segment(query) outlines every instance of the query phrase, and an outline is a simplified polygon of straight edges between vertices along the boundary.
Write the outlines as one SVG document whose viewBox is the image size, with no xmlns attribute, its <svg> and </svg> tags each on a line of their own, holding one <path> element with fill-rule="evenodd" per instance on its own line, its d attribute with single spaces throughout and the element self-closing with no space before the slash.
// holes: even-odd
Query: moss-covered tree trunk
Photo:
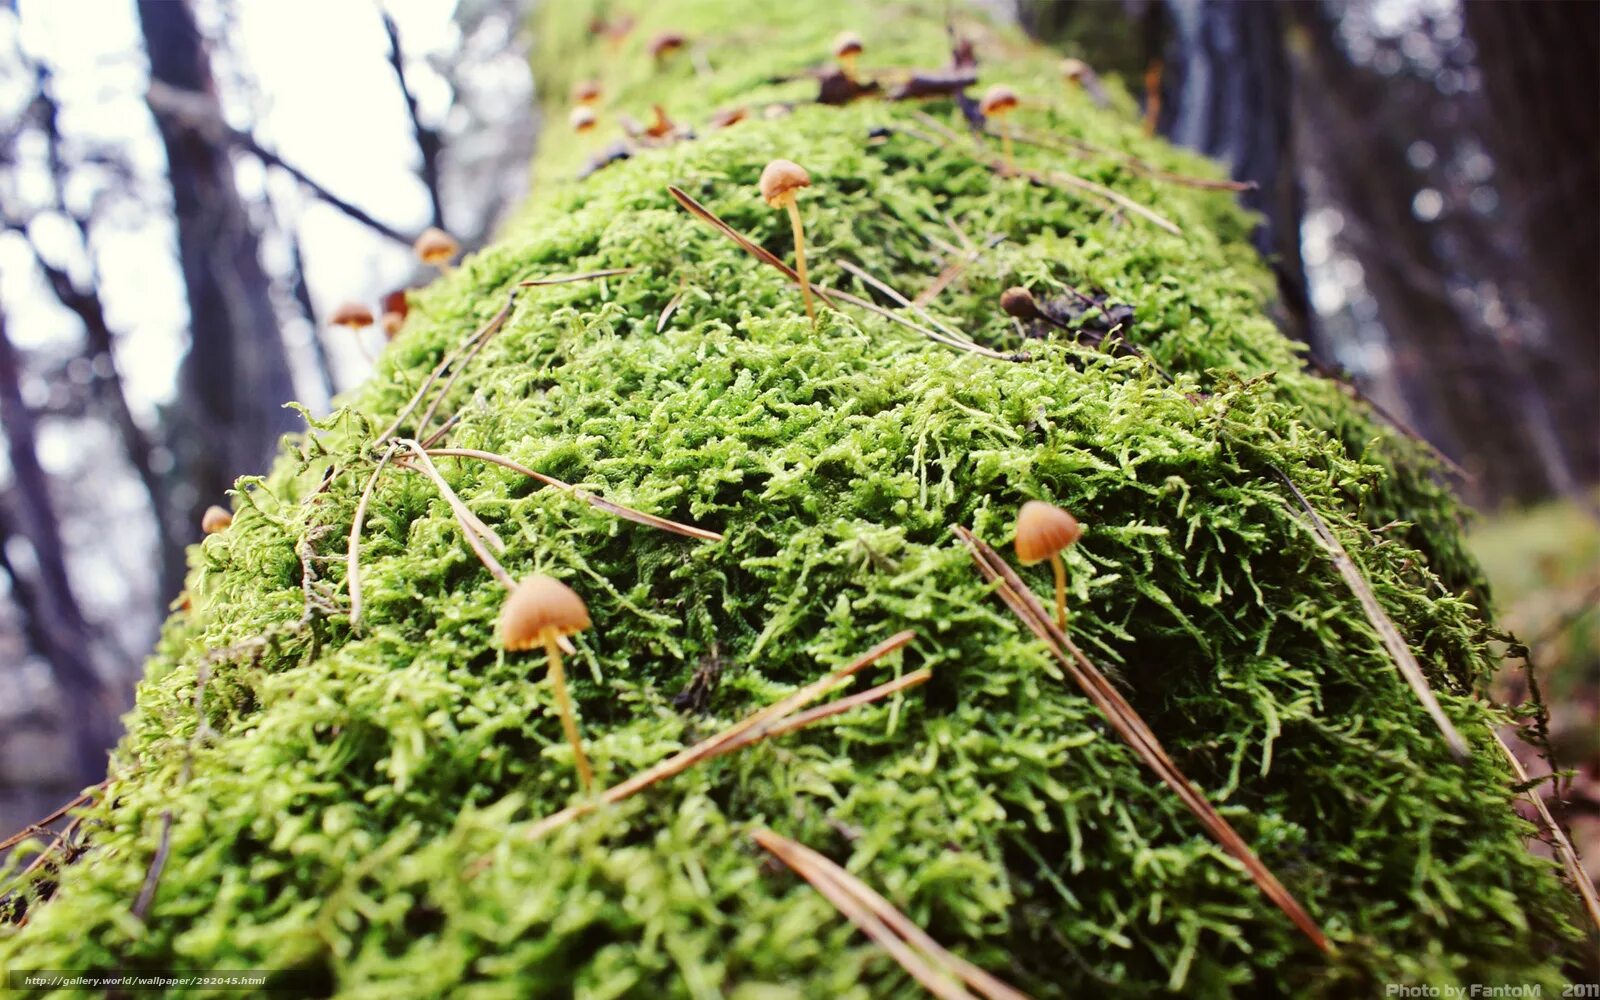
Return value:
<svg viewBox="0 0 1600 1000">
<path fill-rule="evenodd" d="M 1577 908 L 1552 864 L 1530 855 L 1480 689 L 1493 665 L 1475 575 L 1428 457 L 1301 365 L 1264 316 L 1270 280 L 1227 193 L 1186 187 L 1114 156 L 1017 144 L 1019 167 L 1081 175 L 1171 221 L 1177 234 L 1098 194 L 1001 175 L 967 137 L 953 102 L 814 104 L 815 79 L 773 82 L 821 62 L 840 28 L 863 36 L 862 73 L 942 66 L 950 54 L 941 3 L 768 5 L 742 0 L 651 3 L 619 41 L 592 38 L 582 4 L 547 3 L 541 28 L 552 122 L 574 80 L 603 82 L 602 130 L 657 103 L 696 133 L 575 179 L 606 140 L 551 130 L 532 203 L 499 241 L 421 292 L 373 382 L 287 447 L 270 476 L 240 482 L 233 525 L 195 549 L 188 596 L 152 661 L 110 778 L 81 827 L 89 850 L 39 867 L 14 894 L 0 949 L 4 968 L 274 969 L 305 992 L 362 995 L 860 997 L 913 994 L 907 974 L 750 838 L 767 827 L 840 861 L 956 953 L 1033 995 L 1358 994 L 1391 982 L 1540 982 L 1552 995 L 1581 953 Z M 478 541 L 512 577 L 558 576 L 586 600 L 593 624 L 567 659 L 584 742 L 602 785 L 616 784 L 908 628 L 916 641 L 867 672 L 859 686 L 929 667 L 928 684 L 712 760 L 552 831 L 538 821 L 582 801 L 542 654 L 504 651 L 494 628 L 505 592 L 433 479 L 392 459 L 400 436 L 495 453 L 589 492 L 550 487 L 477 457 L 435 457 L 442 479 L 504 547 Z M 1088 528 L 1067 557 L 1072 636 L 1109 674 L 1186 773 L 1336 944 L 1317 951 L 1121 738 L 981 579 L 951 525 L 1009 549 L 1011 519 L 1028 498 L 1067 506 Z M 1059 81 L 1051 55 L 966 17 L 982 83 L 1014 86 L 1025 132 L 1129 153 L 1168 173 L 1216 175 L 1213 166 L 1140 137 L 1124 94 L 1105 112 Z M 921 315 L 1001 357 L 950 346 L 843 301 L 809 323 L 793 283 L 682 209 L 666 190 L 673 184 L 777 255 L 792 254 L 789 220 L 757 196 L 757 175 L 776 156 L 809 168 L 801 209 L 818 283 L 888 304 L 847 263 L 915 297 L 963 262 Z M 1354 556 L 1475 752 L 1454 761 L 1277 473 L 1291 478 Z M 1078 334 L 1001 313 L 998 293 L 1021 284 Z M 586 495 L 721 533 L 707 542 L 619 518 Z M 656 62 L 647 41 L 670 29 L 690 47 Z M 609 277 L 517 289 L 520 280 L 621 269 Z M 351 534 L 359 535 L 360 623 L 352 622 Z M 745 121 L 715 129 L 713 110 L 747 106 Z M 1034 566 L 1023 577 L 1044 594 L 1050 571 Z M 444 378 L 427 375 L 465 343 Z"/>
</svg>

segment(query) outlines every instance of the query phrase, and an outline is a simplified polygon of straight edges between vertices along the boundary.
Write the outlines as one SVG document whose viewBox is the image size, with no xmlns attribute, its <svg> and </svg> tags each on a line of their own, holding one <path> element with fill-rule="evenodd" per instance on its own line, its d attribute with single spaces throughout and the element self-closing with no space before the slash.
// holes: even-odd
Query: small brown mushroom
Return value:
<svg viewBox="0 0 1600 1000">
<path fill-rule="evenodd" d="M 373 324 L 374 318 L 372 311 L 364 304 L 352 302 L 344 302 L 331 315 L 330 324 L 345 327 L 355 330 L 363 329 Z"/>
<path fill-rule="evenodd" d="M 687 40 L 682 33 L 671 31 L 665 31 L 658 34 L 651 39 L 648 46 L 648 53 L 659 63 L 673 53 L 683 48 Z"/>
<path fill-rule="evenodd" d="M 771 207 L 787 209 L 792 224 L 796 256 L 796 271 L 801 287 L 806 310 L 814 325 L 816 317 L 806 267 L 803 226 L 797 203 L 798 191 L 811 185 L 810 176 L 804 168 L 787 159 L 777 159 L 768 163 L 760 175 L 759 188 L 763 198 Z"/>
<path fill-rule="evenodd" d="M 748 108 L 742 105 L 717 111 L 710 119 L 710 123 L 713 128 L 726 128 L 745 120 L 748 115 Z"/>
<path fill-rule="evenodd" d="M 980 111 L 986 116 L 994 116 L 1001 126 L 1006 172 L 1012 173 L 1012 140 L 1009 128 L 1006 127 L 1005 117 L 1020 104 L 1018 96 L 1010 87 L 997 84 L 988 89 L 980 102 Z"/>
<path fill-rule="evenodd" d="M 1041 321 L 1065 330 L 1068 326 L 1043 310 L 1029 290 L 1021 286 L 1013 286 L 1004 290 L 1000 297 L 1000 306 L 1007 314 L 1023 322 Z"/>
<path fill-rule="evenodd" d="M 579 734 L 575 715 L 567 688 L 559 641 L 561 637 L 575 634 L 590 628 L 591 621 L 585 602 L 571 588 L 549 576 L 537 574 L 522 581 L 507 597 L 502 607 L 499 626 L 503 647 L 510 653 L 544 647 L 549 665 L 549 672 L 564 733 L 573 750 L 580 783 L 586 792 L 592 789 L 593 773 Z"/>
<path fill-rule="evenodd" d="M 217 505 L 211 505 L 204 511 L 201 521 L 202 531 L 208 535 L 216 534 L 227 529 L 233 521 L 233 515 L 226 509 Z"/>
<path fill-rule="evenodd" d="M 666 113 L 662 105 L 658 103 L 652 106 L 652 123 L 645 128 L 645 134 L 650 137 L 658 139 L 670 137 L 676 132 L 677 126 Z"/>
<path fill-rule="evenodd" d="M 597 117 L 592 109 L 585 105 L 580 105 L 573 108 L 569 115 L 569 123 L 576 133 L 582 134 L 593 130 L 597 123 Z"/>
<path fill-rule="evenodd" d="M 598 81 L 592 80 L 578 82 L 574 87 L 572 93 L 572 100 L 578 105 L 594 105 L 598 103 L 602 95 L 602 88 Z"/>
<path fill-rule="evenodd" d="M 409 310 L 408 300 L 404 289 L 399 289 L 385 296 L 382 302 L 379 322 L 387 338 L 392 340 L 400 332 Z"/>
<path fill-rule="evenodd" d="M 835 38 L 833 52 L 841 72 L 848 78 L 854 79 L 858 59 L 863 50 L 863 45 L 859 36 L 855 32 L 845 31 Z"/>
<path fill-rule="evenodd" d="M 1066 579 L 1065 568 L 1060 553 L 1080 538 L 1084 529 L 1075 517 L 1060 507 L 1042 501 L 1030 500 L 1023 505 L 1016 520 L 1014 546 L 1017 557 L 1024 565 L 1032 565 L 1047 558 L 1051 560 L 1055 578 L 1056 592 L 1056 617 L 1058 625 L 1065 631 L 1066 625 Z"/>
<path fill-rule="evenodd" d="M 444 270 L 460 250 L 458 242 L 449 234 L 436 227 L 430 227 L 417 238 L 413 248 L 417 257 L 424 263 Z"/>
</svg>

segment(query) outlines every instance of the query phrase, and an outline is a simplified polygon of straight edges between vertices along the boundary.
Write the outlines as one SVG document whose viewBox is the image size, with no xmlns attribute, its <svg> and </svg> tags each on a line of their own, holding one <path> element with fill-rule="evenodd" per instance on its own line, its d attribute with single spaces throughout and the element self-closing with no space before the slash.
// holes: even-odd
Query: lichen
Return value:
<svg viewBox="0 0 1600 1000">
<path fill-rule="evenodd" d="M 1071 170 L 1148 205 L 1183 228 L 1178 237 L 1087 198 L 994 175 L 965 148 L 921 141 L 918 110 L 959 127 L 951 105 L 864 102 L 751 120 L 572 179 L 592 147 L 556 136 L 541 153 L 537 195 L 501 239 L 424 290 L 370 383 L 295 440 L 268 477 L 240 481 L 234 525 L 193 550 L 189 608 L 168 622 L 90 826 L 92 849 L 27 899 L 26 924 L 0 931 L 0 968 L 290 969 L 302 992 L 346 995 L 859 997 L 915 994 L 914 984 L 807 885 L 766 862 L 748 832 L 765 824 L 842 862 L 955 952 L 1036 996 L 1289 993 L 1349 996 L 1387 982 L 1561 982 L 1579 950 L 1576 911 L 1552 864 L 1532 855 L 1489 729 L 1502 715 L 1476 697 L 1493 667 L 1479 581 L 1429 455 L 1303 366 L 1268 318 L 1271 281 L 1228 194 L 1162 184 L 1107 158 L 1016 146 L 1021 167 Z M 627 522 L 495 465 L 440 458 L 451 487 L 506 540 L 505 567 L 559 576 L 585 596 L 595 623 L 569 664 L 584 736 L 602 784 L 629 776 L 906 627 L 919 638 L 873 676 L 931 666 L 933 681 L 905 695 L 709 762 L 537 841 L 528 826 L 574 800 L 576 781 L 539 656 L 499 652 L 492 630 L 504 591 L 474 557 L 439 492 L 421 475 L 391 468 L 379 480 L 362 534 L 363 621 L 350 628 L 343 557 L 356 503 L 377 459 L 372 442 L 442 356 L 503 306 L 518 279 L 618 267 L 626 276 L 523 290 L 505 325 L 453 388 L 451 445 L 491 450 L 637 509 L 722 531 L 723 542 L 698 542 Z M 868 40 L 862 66 L 937 66 L 947 55 L 941 3 L 899 4 L 868 16 L 840 0 L 791 5 L 675 0 L 650 5 L 618 52 L 584 42 L 582 4 L 544 4 L 542 48 L 563 53 L 548 92 L 598 71 L 614 108 L 664 101 L 677 120 L 701 122 L 715 106 L 805 97 L 816 84 L 767 82 L 820 59 L 833 32 L 853 26 Z M 1089 527 L 1069 556 L 1073 636 L 1119 683 L 1176 760 L 1339 945 L 1332 959 L 1314 951 L 993 598 L 948 526 L 964 523 L 998 546 L 1027 498 L 1062 503 Z M 788 221 L 756 196 L 757 174 L 774 155 L 802 162 L 815 182 L 801 199 L 816 281 L 870 295 L 838 266 L 846 259 L 914 295 L 949 262 L 939 245 L 999 236 L 933 304 L 935 312 L 982 344 L 1031 355 L 1016 363 L 962 353 L 852 307 L 807 322 L 795 287 L 681 210 L 665 191 L 674 183 L 780 256 L 789 254 Z M 1216 167 L 1141 136 L 1126 104 L 1099 112 L 1055 78 L 1050 57 L 1005 32 L 962 21 L 980 40 L 983 80 L 1017 86 L 1022 126 L 1127 150 L 1166 169 L 1216 176 Z M 1272 470 L 1289 474 L 1356 557 L 1476 753 L 1456 764 Z M 1013 283 L 1055 298 L 1069 285 L 1133 308 L 1130 357 L 1084 348 L 1061 336 L 1022 342 L 996 300 Z M 705 78 L 684 57 L 652 70 L 644 40 L 670 25 L 704 45 Z M 701 715 L 672 702 L 713 661 L 722 668 Z M 144 918 L 132 912 L 164 838 L 168 851 Z M 335 611 L 308 609 L 304 555 Z"/>
</svg>

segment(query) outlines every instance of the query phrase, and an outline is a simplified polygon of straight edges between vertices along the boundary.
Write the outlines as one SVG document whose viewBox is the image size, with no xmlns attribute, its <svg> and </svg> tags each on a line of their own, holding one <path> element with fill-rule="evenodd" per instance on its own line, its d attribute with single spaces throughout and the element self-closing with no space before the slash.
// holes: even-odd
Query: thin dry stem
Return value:
<svg viewBox="0 0 1600 1000">
<path fill-rule="evenodd" d="M 932 678 L 931 668 L 922 668 L 900 678 L 781 719 L 772 720 L 747 732 L 737 740 L 723 748 L 724 753 L 760 740 L 785 735 L 814 723 L 922 684 Z"/>
<path fill-rule="evenodd" d="M 354 515 L 347 548 L 347 588 L 351 604 L 350 618 L 353 631 L 359 626 L 362 608 L 362 588 L 360 574 L 359 549 L 365 516 L 380 475 L 391 459 L 398 445 L 391 442 L 365 484 Z"/>
<path fill-rule="evenodd" d="M 869 937 L 887 951 L 902 967 L 929 991 L 940 997 L 972 997 L 958 980 L 990 1000 L 1028 1000 L 1027 996 L 943 947 L 870 886 L 822 854 L 765 828 L 752 831 L 752 838 L 817 890 Z"/>
<path fill-rule="evenodd" d="M 415 441 L 408 439 L 401 439 L 400 444 L 410 450 L 415 457 L 416 465 L 406 463 L 403 467 L 420 472 L 432 480 L 454 513 L 470 546 L 483 564 L 508 589 L 514 588 L 515 582 L 483 544 L 487 539 L 501 551 L 505 550 L 503 541 L 468 509 L 438 472 L 425 450 Z"/>
<path fill-rule="evenodd" d="M 519 473 L 550 487 L 570 491 L 574 496 L 596 508 L 624 519 L 672 533 L 707 541 L 721 541 L 724 537 L 718 533 L 651 515 L 610 501 L 560 480 L 538 472 L 498 454 L 474 449 L 428 449 L 429 456 L 471 458 L 492 463 Z"/>
<path fill-rule="evenodd" d="M 1225 849 L 1241 863 L 1265 895 L 1274 902 L 1319 949 L 1327 953 L 1331 946 L 1317 924 L 1232 827 L 1178 769 L 1147 724 L 1101 672 L 1051 619 L 1049 613 L 998 553 L 969 530 L 958 525 L 951 528 L 967 546 L 981 574 L 997 586 L 997 594 L 1023 623 L 1041 640 L 1117 732 L 1178 797 Z"/>
<path fill-rule="evenodd" d="M 482 340 L 493 335 L 508 318 L 515 303 L 517 291 L 513 290 L 504 306 L 480 328 L 447 354 L 423 381 L 406 405 L 376 438 L 380 443 L 393 436 L 404 421 L 421 403 L 428 391 L 464 351 L 470 350 Z"/>
<path fill-rule="evenodd" d="M 1275 474 L 1282 480 L 1305 513 L 1318 540 L 1359 602 L 1369 622 L 1377 632 L 1392 661 L 1443 735 L 1453 755 L 1459 760 L 1466 760 L 1470 754 L 1469 746 L 1443 710 L 1432 690 L 1420 665 L 1394 623 L 1383 609 L 1374 592 L 1347 551 L 1304 495 L 1281 469 L 1273 467 Z"/>
<path fill-rule="evenodd" d="M 539 287 L 557 285 L 604 278 L 631 273 L 636 269 L 632 267 L 606 269 L 563 276 L 558 276 L 526 280 L 519 282 L 519 287 Z"/>
<path fill-rule="evenodd" d="M 525 834 L 527 839 L 537 839 L 595 810 L 602 804 L 615 804 L 698 763 L 743 745 L 739 740 L 744 734 L 770 720 L 784 717 L 829 692 L 869 665 L 916 638 L 910 630 L 900 632 L 878 644 L 844 667 L 808 684 L 777 702 L 753 713 L 734 725 L 602 792 L 597 798 L 572 806 L 546 817 L 532 825 Z"/>
<path fill-rule="evenodd" d="M 1534 808 L 1551 837 L 1555 849 L 1570 880 L 1581 898 L 1585 911 L 1596 928 L 1600 930 L 1600 899 L 1592 882 L 1587 875 L 1569 838 L 1549 810 L 1543 799 L 1533 787 L 1523 793 Z M 1519 783 L 1528 783 L 1529 776 L 1519 760 L 1497 731 L 1496 741 L 1510 765 Z"/>
</svg>

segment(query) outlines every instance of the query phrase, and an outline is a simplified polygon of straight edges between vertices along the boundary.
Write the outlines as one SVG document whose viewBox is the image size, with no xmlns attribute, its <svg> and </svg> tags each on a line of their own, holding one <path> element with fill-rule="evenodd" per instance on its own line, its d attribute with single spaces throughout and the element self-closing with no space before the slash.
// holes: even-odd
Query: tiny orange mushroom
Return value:
<svg viewBox="0 0 1600 1000">
<path fill-rule="evenodd" d="M 761 173 L 759 187 L 762 197 L 771 207 L 786 209 L 791 221 L 795 244 L 796 268 L 808 317 L 815 323 L 816 316 L 807 274 L 803 226 L 797 204 L 798 192 L 812 185 L 810 176 L 804 168 L 787 159 L 777 159 L 768 163 Z"/>
<path fill-rule="evenodd" d="M 593 130 L 596 126 L 598 119 L 592 108 L 586 105 L 580 105 L 573 108 L 569 115 L 569 123 L 575 132 L 582 134 Z"/>
<path fill-rule="evenodd" d="M 686 37 L 681 33 L 673 31 L 666 31 L 658 34 L 651 39 L 648 46 L 648 51 L 652 58 L 659 63 L 673 53 L 683 48 L 687 41 Z"/>
<path fill-rule="evenodd" d="M 593 771 L 583 747 L 566 682 L 559 640 L 590 628 L 591 620 L 585 603 L 579 595 L 563 583 L 546 575 L 536 574 L 522 581 L 507 597 L 502 607 L 499 623 L 502 644 L 507 651 L 516 652 L 544 647 L 549 665 L 549 672 L 564 733 L 573 751 L 580 783 L 586 792 L 593 788 Z"/>
<path fill-rule="evenodd" d="M 602 88 L 598 81 L 592 80 L 580 81 L 573 87 L 572 100 L 579 105 L 593 105 L 599 102 L 602 95 Z"/>
<path fill-rule="evenodd" d="M 217 505 L 211 505 L 204 512 L 201 521 L 201 527 L 203 532 L 208 535 L 216 534 L 229 528 L 233 520 L 232 514 L 226 509 Z"/>
<path fill-rule="evenodd" d="M 1006 173 L 1012 172 L 1012 141 L 1010 129 L 1006 125 L 1005 119 L 1008 114 L 1016 109 L 1020 102 L 1014 90 L 1007 86 L 998 84 L 989 88 L 985 93 L 980 103 L 980 111 L 986 116 L 994 116 L 1001 125 Z"/>
<path fill-rule="evenodd" d="M 1056 617 L 1058 625 L 1065 631 L 1066 625 L 1066 573 L 1060 553 L 1075 543 L 1083 534 L 1083 527 L 1074 516 L 1058 506 L 1037 500 L 1029 500 L 1023 505 L 1016 520 L 1014 546 L 1017 557 L 1024 565 L 1032 565 L 1048 558 L 1054 570 L 1056 593 Z"/>
<path fill-rule="evenodd" d="M 833 52 L 841 71 L 846 78 L 853 79 L 856 73 L 856 67 L 859 57 L 863 50 L 863 45 L 859 36 L 855 32 L 845 31 L 836 37 Z"/>
<path fill-rule="evenodd" d="M 447 267 L 452 259 L 460 252 L 460 245 L 450 234 L 436 227 L 430 227 L 419 236 L 413 246 L 415 254 L 423 263 L 443 269 Z"/>
</svg>

